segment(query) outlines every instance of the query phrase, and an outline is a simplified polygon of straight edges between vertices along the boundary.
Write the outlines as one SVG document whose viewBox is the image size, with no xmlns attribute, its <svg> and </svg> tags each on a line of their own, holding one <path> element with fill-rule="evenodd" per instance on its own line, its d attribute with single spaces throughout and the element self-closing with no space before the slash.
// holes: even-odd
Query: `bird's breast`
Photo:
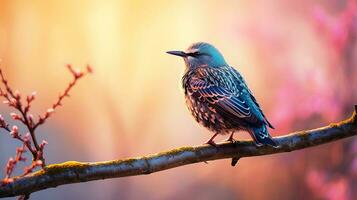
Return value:
<svg viewBox="0 0 357 200">
<path fill-rule="evenodd" d="M 201 125 L 205 127 L 214 132 L 218 132 L 222 134 L 226 133 L 228 131 L 225 123 L 222 117 L 217 113 L 216 109 L 210 106 L 205 102 L 200 101 L 200 100 L 195 98 L 188 90 L 185 96 L 187 106 L 192 115 L 197 122 Z"/>
</svg>

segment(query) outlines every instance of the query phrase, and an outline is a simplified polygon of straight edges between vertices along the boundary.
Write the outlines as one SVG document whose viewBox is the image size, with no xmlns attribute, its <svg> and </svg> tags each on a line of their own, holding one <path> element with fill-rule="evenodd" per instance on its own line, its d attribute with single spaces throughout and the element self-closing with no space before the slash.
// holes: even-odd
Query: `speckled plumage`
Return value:
<svg viewBox="0 0 357 200">
<path fill-rule="evenodd" d="M 223 134 L 232 133 L 229 140 L 234 140 L 232 138 L 234 131 L 245 130 L 249 132 L 258 145 L 267 144 L 273 146 L 277 146 L 276 142 L 272 140 L 267 130 L 266 126 L 273 128 L 265 116 L 256 100 L 240 73 L 226 63 L 222 55 L 215 47 L 207 43 L 195 43 L 189 47 L 186 52 L 181 52 L 180 56 L 184 58 L 186 65 L 186 70 L 181 82 L 185 92 L 186 103 L 189 109 L 196 121 L 216 134 L 207 142 L 214 145 L 213 139 L 218 134 Z M 177 52 L 167 52 L 176 55 L 180 54 Z"/>
</svg>

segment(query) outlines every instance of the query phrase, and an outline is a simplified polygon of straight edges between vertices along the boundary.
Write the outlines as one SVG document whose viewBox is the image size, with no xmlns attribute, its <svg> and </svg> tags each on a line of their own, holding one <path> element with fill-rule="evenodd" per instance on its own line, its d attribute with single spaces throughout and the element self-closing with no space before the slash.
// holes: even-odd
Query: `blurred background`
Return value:
<svg viewBox="0 0 357 200">
<path fill-rule="evenodd" d="M 38 138 L 48 140 L 45 152 L 47 163 L 56 163 L 70 160 L 87 161 L 99 161 L 144 155 L 182 146 L 199 145 L 211 137 L 211 133 L 196 124 L 186 108 L 180 83 L 185 64 L 176 57 L 165 54 L 166 50 L 184 50 L 193 42 L 204 41 L 214 44 L 225 56 L 226 60 L 240 71 L 260 103 L 267 116 L 276 128 L 271 134 L 276 136 L 303 129 L 310 129 L 347 118 L 352 112 L 353 105 L 357 103 L 357 50 L 356 46 L 357 24 L 357 0 L 297 0 L 291 1 L 279 0 L 265 1 L 261 0 L 217 1 L 151 1 L 77 0 L 46 1 L 0 0 L 0 56 L 3 70 L 13 87 L 27 95 L 36 90 L 38 95 L 33 107 L 33 113 L 42 113 L 50 106 L 72 78 L 65 67 L 68 62 L 81 69 L 90 63 L 95 73 L 81 80 L 71 93 L 71 99 L 64 99 L 64 104 L 48 122 L 38 130 Z M 252 158 L 241 159 L 236 167 L 230 167 L 230 160 L 222 160 L 185 166 L 149 175 L 99 181 L 62 186 L 32 194 L 31 199 L 241 199 L 325 199 L 332 200 L 355 199 L 357 195 L 357 138 L 349 138 L 321 146 L 290 153 Z M 15 148 L 20 145 L 5 132 L 0 132 L 0 167 L 4 167 L 9 157 L 15 155 Z M 0 113 L 7 116 L 10 110 L 2 104 Z M 250 138 L 246 132 L 235 134 L 240 138 Z M 18 174 L 24 168 L 22 163 L 18 167 Z"/>
</svg>

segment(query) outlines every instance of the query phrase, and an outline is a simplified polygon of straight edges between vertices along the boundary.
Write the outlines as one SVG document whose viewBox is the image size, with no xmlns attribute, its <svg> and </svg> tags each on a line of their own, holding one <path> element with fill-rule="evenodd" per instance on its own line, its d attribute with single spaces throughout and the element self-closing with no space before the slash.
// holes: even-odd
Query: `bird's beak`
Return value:
<svg viewBox="0 0 357 200">
<path fill-rule="evenodd" d="M 172 54 L 173 55 L 182 57 L 186 57 L 187 55 L 185 52 L 181 51 L 168 51 L 165 53 Z"/>
</svg>

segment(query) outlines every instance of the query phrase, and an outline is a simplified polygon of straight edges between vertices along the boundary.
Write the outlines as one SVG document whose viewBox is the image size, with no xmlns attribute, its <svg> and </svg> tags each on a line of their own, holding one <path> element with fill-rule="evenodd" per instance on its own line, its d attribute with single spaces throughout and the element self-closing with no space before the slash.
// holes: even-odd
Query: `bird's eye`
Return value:
<svg viewBox="0 0 357 200">
<path fill-rule="evenodd" d="M 201 55 L 201 53 L 197 51 L 195 52 L 193 52 L 189 53 L 189 56 L 197 57 L 197 56 Z"/>
</svg>

